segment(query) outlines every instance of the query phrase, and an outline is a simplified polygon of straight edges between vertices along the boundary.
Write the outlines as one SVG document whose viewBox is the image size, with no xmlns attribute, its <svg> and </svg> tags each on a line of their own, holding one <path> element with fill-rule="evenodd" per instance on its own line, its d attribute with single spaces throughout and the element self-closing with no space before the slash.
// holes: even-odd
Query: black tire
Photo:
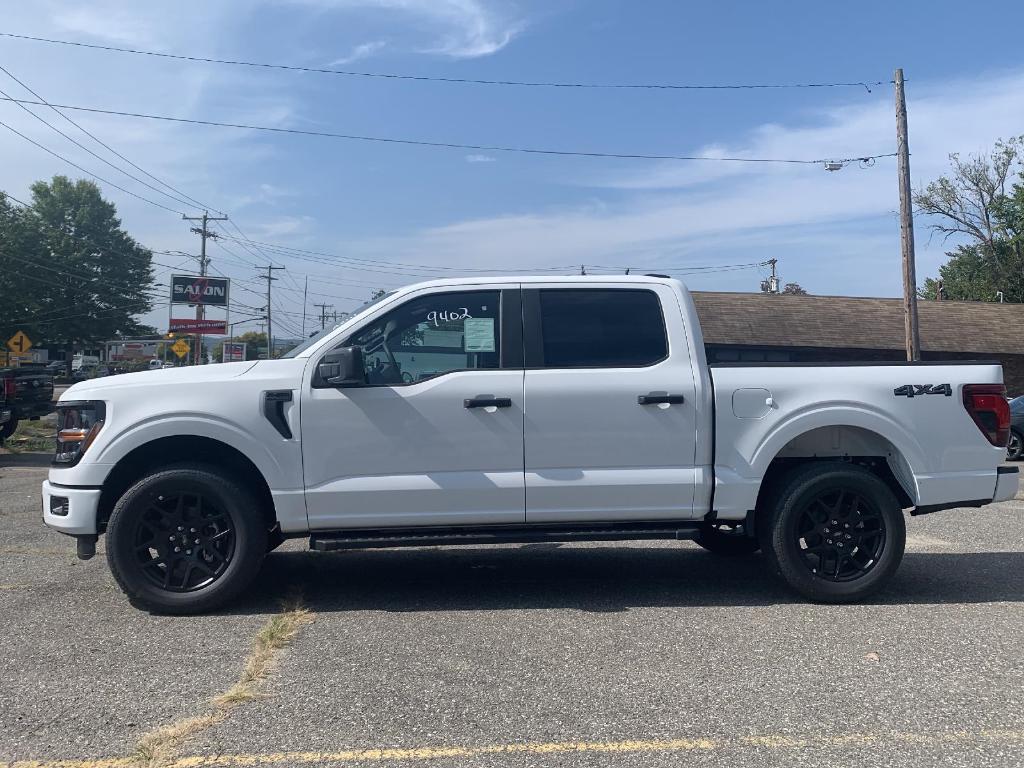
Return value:
<svg viewBox="0 0 1024 768">
<path fill-rule="evenodd" d="M 1007 460 L 1012 461 L 1016 461 L 1020 460 L 1024 451 L 1024 437 L 1016 429 L 1011 429 L 1007 450 Z"/>
<path fill-rule="evenodd" d="M 19 424 L 19 418 L 12 417 L 9 421 L 2 425 L 0 425 L 0 441 L 5 441 L 13 435 Z"/>
<path fill-rule="evenodd" d="M 230 601 L 252 582 L 259 570 L 268 547 L 268 533 L 255 497 L 233 477 L 213 467 L 196 464 L 180 464 L 156 470 L 135 483 L 117 502 L 107 524 L 107 559 L 114 577 L 134 606 L 161 614 L 194 614 L 210 611 Z"/>
<path fill-rule="evenodd" d="M 803 466 L 782 479 L 771 505 L 759 519 L 758 532 L 762 550 L 770 566 L 789 586 L 814 602 L 843 603 L 859 601 L 881 589 L 893 576 L 903 557 L 906 534 L 904 517 L 899 501 L 884 481 L 863 467 L 837 462 L 819 462 Z"/>
<path fill-rule="evenodd" d="M 760 542 L 754 537 L 746 535 L 741 526 L 734 526 L 730 528 L 719 525 L 706 524 L 694 540 L 699 545 L 706 550 L 717 555 L 731 557 L 746 556 L 756 553 L 760 548 Z"/>
</svg>

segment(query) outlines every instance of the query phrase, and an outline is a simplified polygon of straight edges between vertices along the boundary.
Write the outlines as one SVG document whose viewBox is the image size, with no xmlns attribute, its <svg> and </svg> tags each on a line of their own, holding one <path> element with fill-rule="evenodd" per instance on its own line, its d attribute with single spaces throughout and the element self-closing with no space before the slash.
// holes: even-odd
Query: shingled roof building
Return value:
<svg viewBox="0 0 1024 768">
<path fill-rule="evenodd" d="M 900 299 L 706 292 L 694 291 L 694 297 L 710 362 L 750 361 L 813 362 L 864 360 L 905 360 L 903 307 Z M 981 302 L 923 301 L 918 303 L 922 357 L 926 360 L 984 359 L 1001 361 L 1009 395 L 1024 394 L 1024 305 Z"/>
</svg>

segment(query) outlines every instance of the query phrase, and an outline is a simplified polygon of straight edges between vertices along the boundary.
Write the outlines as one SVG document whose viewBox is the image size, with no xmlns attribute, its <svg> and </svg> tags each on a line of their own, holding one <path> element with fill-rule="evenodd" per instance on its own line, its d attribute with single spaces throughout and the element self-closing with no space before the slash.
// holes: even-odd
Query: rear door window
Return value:
<svg viewBox="0 0 1024 768">
<path fill-rule="evenodd" d="M 542 366 L 546 368 L 605 368 L 650 366 L 662 360 L 668 355 L 667 335 L 659 298 L 653 291 L 626 289 L 542 289 L 539 293 L 540 335 Z"/>
</svg>

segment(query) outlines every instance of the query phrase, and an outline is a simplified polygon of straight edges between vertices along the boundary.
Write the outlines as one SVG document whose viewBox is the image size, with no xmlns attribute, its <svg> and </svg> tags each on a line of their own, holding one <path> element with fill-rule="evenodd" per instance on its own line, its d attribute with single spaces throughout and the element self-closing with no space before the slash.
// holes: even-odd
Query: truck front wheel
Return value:
<svg viewBox="0 0 1024 768">
<path fill-rule="evenodd" d="M 160 613 L 191 614 L 214 610 L 239 594 L 256 577 L 267 548 L 267 531 L 255 497 L 234 478 L 210 466 L 184 464 L 157 470 L 138 481 L 118 500 L 107 524 L 107 558 L 113 575 L 134 606 Z"/>
<path fill-rule="evenodd" d="M 863 467 L 837 462 L 817 462 L 795 470 L 780 483 L 772 505 L 759 520 L 759 538 L 767 561 L 789 586 L 815 602 L 841 603 L 858 601 L 882 588 L 891 578 L 900 564 L 905 548 L 905 523 L 900 503 L 885 482 Z"/>
</svg>

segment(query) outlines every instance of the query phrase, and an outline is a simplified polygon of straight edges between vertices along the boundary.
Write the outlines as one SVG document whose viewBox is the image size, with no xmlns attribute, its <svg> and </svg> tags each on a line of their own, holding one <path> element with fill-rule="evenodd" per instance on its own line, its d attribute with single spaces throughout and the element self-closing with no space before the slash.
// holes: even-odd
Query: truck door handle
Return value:
<svg viewBox="0 0 1024 768">
<path fill-rule="evenodd" d="M 470 408 L 491 407 L 504 408 L 511 407 L 512 403 L 511 398 L 505 397 L 500 397 L 481 396 L 477 397 L 464 399 L 464 408 Z"/>
<path fill-rule="evenodd" d="M 668 404 L 682 404 L 685 400 L 684 395 L 680 394 L 656 394 L 653 393 L 645 395 L 639 395 L 637 400 L 639 405 Z"/>
</svg>

